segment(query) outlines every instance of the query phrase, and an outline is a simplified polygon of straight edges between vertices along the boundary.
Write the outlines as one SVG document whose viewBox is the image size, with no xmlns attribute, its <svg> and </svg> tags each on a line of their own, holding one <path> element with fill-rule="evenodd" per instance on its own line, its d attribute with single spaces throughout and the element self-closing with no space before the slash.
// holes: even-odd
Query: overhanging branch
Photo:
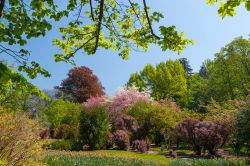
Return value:
<svg viewBox="0 0 250 166">
<path fill-rule="evenodd" d="M 0 0 L 0 19 L 2 17 L 3 11 L 5 4 L 5 0 Z"/>
<path fill-rule="evenodd" d="M 96 40 L 94 49 L 94 53 L 95 53 L 98 47 L 100 34 L 102 22 L 103 16 L 104 2 L 104 0 L 100 0 L 100 10 L 99 8 L 100 11 L 98 19 L 97 30 Z"/>
<path fill-rule="evenodd" d="M 147 21 L 149 25 L 150 30 L 152 35 L 159 40 L 162 39 L 162 38 L 155 34 L 153 30 L 151 20 L 150 20 L 147 8 L 148 8 L 146 2 L 146 0 L 143 0 L 144 9 L 146 16 Z"/>
</svg>

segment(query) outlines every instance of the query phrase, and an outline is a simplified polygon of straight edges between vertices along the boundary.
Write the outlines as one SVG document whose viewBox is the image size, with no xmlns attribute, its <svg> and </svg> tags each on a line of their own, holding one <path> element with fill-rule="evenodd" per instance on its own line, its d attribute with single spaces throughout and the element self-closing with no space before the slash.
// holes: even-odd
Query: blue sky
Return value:
<svg viewBox="0 0 250 166">
<path fill-rule="evenodd" d="M 154 65 L 162 61 L 165 61 L 169 59 L 175 59 L 185 57 L 189 60 L 191 65 L 195 71 L 198 71 L 203 61 L 208 58 L 212 59 L 215 53 L 219 51 L 224 46 L 236 37 L 242 36 L 247 37 L 250 33 L 250 12 L 248 12 L 242 7 L 238 8 L 236 17 L 228 17 L 222 20 L 217 13 L 217 8 L 207 5 L 204 0 L 165 0 L 153 1 L 148 0 L 148 5 L 151 6 L 151 11 L 155 10 L 163 13 L 165 17 L 160 23 L 159 25 L 176 25 L 178 31 L 185 31 L 185 36 L 195 41 L 195 45 L 187 47 L 181 56 L 169 51 L 165 52 L 162 52 L 160 47 L 156 46 L 151 46 L 147 52 L 132 52 L 128 60 L 122 60 L 115 52 L 103 50 L 98 50 L 96 55 L 89 56 L 82 52 L 78 53 L 75 59 L 77 66 L 86 66 L 93 70 L 94 74 L 98 76 L 102 84 L 105 88 L 107 94 L 111 95 L 120 87 L 126 83 L 131 73 L 139 71 L 147 64 L 150 63 Z M 52 44 L 52 39 L 58 37 L 58 34 L 55 29 L 54 31 L 48 33 L 47 37 L 38 39 L 32 39 L 27 46 L 32 52 L 32 59 L 37 61 L 51 73 L 53 77 L 49 78 L 39 77 L 30 81 L 42 89 L 52 89 L 54 86 L 59 85 L 62 80 L 66 78 L 67 73 L 72 66 L 68 64 L 54 62 L 53 55 L 59 50 L 54 46 Z M 58 23 L 55 27 L 59 27 Z"/>
</svg>

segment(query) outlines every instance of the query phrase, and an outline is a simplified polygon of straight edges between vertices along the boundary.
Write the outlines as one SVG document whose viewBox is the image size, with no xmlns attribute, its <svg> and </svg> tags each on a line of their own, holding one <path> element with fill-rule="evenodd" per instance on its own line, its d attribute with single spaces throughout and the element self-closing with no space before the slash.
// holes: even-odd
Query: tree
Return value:
<svg viewBox="0 0 250 166">
<path fill-rule="evenodd" d="M 190 65 L 188 60 L 186 59 L 188 58 L 180 58 L 179 60 L 183 67 L 183 68 L 185 71 L 188 77 L 189 76 L 192 74 L 192 70 L 193 70 Z"/>
<path fill-rule="evenodd" d="M 235 150 L 239 155 L 240 150 L 244 145 L 245 143 L 247 150 L 248 154 L 250 151 L 250 100 L 248 95 L 246 107 L 242 109 L 242 110 L 238 115 L 236 118 L 236 122 L 234 125 L 233 130 L 234 146 Z"/>
<path fill-rule="evenodd" d="M 186 74 L 183 68 L 181 63 L 177 60 L 175 61 L 169 60 L 164 63 L 165 62 L 162 62 L 155 67 L 149 64 L 145 66 L 143 70 L 141 72 L 132 74 L 128 82 L 127 81 L 127 85 L 134 85 L 140 89 L 148 90 L 153 98 L 157 100 L 159 100 L 167 98 L 171 98 L 175 99 L 178 103 L 184 104 L 186 102 L 187 92 L 187 83 Z"/>
<path fill-rule="evenodd" d="M 78 51 L 83 51 L 89 54 L 95 54 L 98 48 L 111 49 L 120 51 L 119 56 L 126 60 L 131 50 L 138 47 L 145 51 L 147 50 L 150 44 L 158 44 L 164 52 L 168 49 L 180 53 L 185 48 L 187 44 L 192 44 L 191 40 L 184 38 L 184 32 L 178 33 L 175 26 L 160 26 L 157 33 L 154 28 L 154 23 L 158 23 L 163 16 L 160 12 L 150 12 L 145 0 L 140 3 L 135 2 L 131 0 L 113 0 L 109 1 L 101 0 L 69 0 L 62 3 L 51 1 L 42 1 L 32 0 L 24 2 L 23 0 L 19 1 L 15 0 L 1 0 L 0 3 L 0 51 L 14 58 L 19 64 L 19 71 L 23 71 L 28 73 L 29 77 L 35 78 L 39 72 L 45 76 L 50 76 L 47 70 L 40 67 L 38 63 L 33 61 L 29 63 L 28 59 L 30 52 L 22 47 L 32 38 L 43 37 L 53 28 L 53 23 L 60 21 L 71 20 L 66 22 L 66 26 L 60 27 L 61 38 L 55 39 L 52 42 L 59 47 L 63 52 L 55 55 L 55 61 L 63 61 L 73 63 L 72 58 Z M 18 50 L 14 50 L 11 46 L 16 44 L 22 48 Z M 66 17 L 73 19 L 62 19 Z"/>
<path fill-rule="evenodd" d="M 105 107 L 100 105 L 99 106 L 97 105 L 98 106 L 87 107 L 89 108 L 83 107 L 83 108 L 80 115 L 80 139 L 83 143 L 84 144 L 88 144 L 92 150 L 97 149 L 103 148 L 105 146 L 106 140 L 107 140 L 110 127 L 108 117 L 108 113 Z"/>
<path fill-rule="evenodd" d="M 241 37 L 235 39 L 230 43 L 223 48 L 221 50 L 219 53 L 215 54 L 215 59 L 207 64 L 208 73 L 209 77 L 209 86 L 211 98 L 215 99 L 217 101 L 223 101 L 244 98 L 248 95 L 250 86 L 250 41 Z"/>
<path fill-rule="evenodd" d="M 30 111 L 31 104 L 29 101 L 31 98 L 36 97 L 44 100 L 48 100 L 49 98 L 41 91 L 34 85 L 29 82 L 20 74 L 16 72 L 15 73 L 11 66 L 7 66 L 4 62 L 0 62 L 0 106 L 11 108 L 11 110 L 16 111 L 20 110 L 23 111 Z"/>
<path fill-rule="evenodd" d="M 209 77 L 208 73 L 207 64 L 211 61 L 209 60 L 205 60 L 207 61 L 203 62 L 201 67 L 199 71 L 199 75 L 204 78 L 208 79 Z"/>
<path fill-rule="evenodd" d="M 205 106 L 209 103 L 210 99 L 208 93 L 208 88 L 209 90 L 208 83 L 208 79 L 201 77 L 199 73 L 195 73 L 189 77 L 188 84 L 189 97 L 187 105 L 188 108 L 194 110 L 201 112 L 204 112 L 205 110 Z"/>
<path fill-rule="evenodd" d="M 60 95 L 66 100 L 72 101 L 80 103 L 86 102 L 89 98 L 104 95 L 104 89 L 100 82 L 99 81 L 98 77 L 93 74 L 92 70 L 86 67 L 82 66 L 83 67 L 75 67 L 70 70 L 68 74 L 68 78 L 62 81 L 61 86 L 55 88 L 59 91 L 58 92 L 59 97 Z"/>
</svg>

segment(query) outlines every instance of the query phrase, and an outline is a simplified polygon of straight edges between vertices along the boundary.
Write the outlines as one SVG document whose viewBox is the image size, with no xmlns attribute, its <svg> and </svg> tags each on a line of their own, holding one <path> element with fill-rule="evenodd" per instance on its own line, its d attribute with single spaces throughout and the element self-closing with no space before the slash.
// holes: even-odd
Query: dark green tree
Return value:
<svg viewBox="0 0 250 166">
<path fill-rule="evenodd" d="M 190 65 L 188 60 L 186 59 L 188 58 L 180 58 L 179 60 L 183 67 L 183 68 L 185 71 L 188 77 L 189 76 L 191 75 L 193 70 Z"/>
</svg>

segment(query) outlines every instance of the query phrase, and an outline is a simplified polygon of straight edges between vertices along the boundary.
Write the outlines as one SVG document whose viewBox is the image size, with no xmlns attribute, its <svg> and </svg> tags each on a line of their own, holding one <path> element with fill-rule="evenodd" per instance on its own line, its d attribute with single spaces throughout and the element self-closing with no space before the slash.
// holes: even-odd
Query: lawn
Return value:
<svg viewBox="0 0 250 166">
<path fill-rule="evenodd" d="M 46 151 L 46 156 L 44 160 L 45 163 L 52 166 L 62 166 L 60 165 L 69 166 L 73 165 L 80 166 L 84 165 L 95 166 L 107 166 L 111 165 L 120 166 L 124 165 L 133 166 L 151 166 L 149 165 L 161 166 L 168 165 L 170 160 L 170 159 L 162 155 L 158 154 L 144 154 L 132 152 L 125 151 L 109 150 L 99 150 L 97 151 L 85 151 L 77 152 L 55 151 Z"/>
<path fill-rule="evenodd" d="M 109 165 L 116 166 L 125 166 L 123 165 L 130 166 L 246 166 L 247 164 L 242 161 L 235 160 L 213 159 L 172 159 L 168 158 L 163 155 L 159 154 L 144 154 L 132 152 L 125 151 L 109 150 L 100 150 L 96 151 L 85 151 L 77 152 L 55 151 L 45 151 L 46 156 L 43 161 L 50 166 L 111 166 Z"/>
</svg>

